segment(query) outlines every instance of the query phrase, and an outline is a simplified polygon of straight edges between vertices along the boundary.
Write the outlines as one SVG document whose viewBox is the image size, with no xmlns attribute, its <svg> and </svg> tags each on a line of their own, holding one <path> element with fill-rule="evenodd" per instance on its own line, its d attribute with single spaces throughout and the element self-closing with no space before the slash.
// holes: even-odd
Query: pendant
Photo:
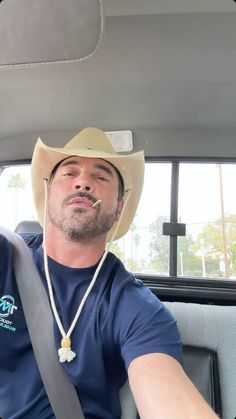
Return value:
<svg viewBox="0 0 236 419">
<path fill-rule="evenodd" d="M 66 338 L 62 338 L 61 343 L 61 347 L 58 351 L 59 359 L 60 363 L 64 363 L 65 361 L 70 362 L 76 357 L 76 353 L 71 350 L 71 339 L 67 337 Z"/>
</svg>

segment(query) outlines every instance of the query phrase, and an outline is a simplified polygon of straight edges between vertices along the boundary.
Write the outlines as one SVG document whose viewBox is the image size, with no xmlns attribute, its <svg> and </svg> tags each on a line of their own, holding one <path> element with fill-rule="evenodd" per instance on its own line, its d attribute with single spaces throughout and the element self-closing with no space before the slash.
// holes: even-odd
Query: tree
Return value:
<svg viewBox="0 0 236 419">
<path fill-rule="evenodd" d="M 234 214 L 226 217 L 225 216 L 226 230 L 226 235 L 228 247 L 227 252 L 228 250 L 229 262 L 229 266 L 230 272 L 229 270 L 230 275 L 235 276 L 236 274 L 236 214 Z"/>
<path fill-rule="evenodd" d="M 8 188 L 13 188 L 15 191 L 15 226 L 17 225 L 18 209 L 18 190 L 20 189 L 24 189 L 26 185 L 27 181 L 21 177 L 22 176 L 18 173 L 14 174 L 13 173 L 8 181 L 8 185 L 7 183 Z"/>
<path fill-rule="evenodd" d="M 118 241 L 115 241 L 114 243 L 113 241 L 110 247 L 110 251 L 115 254 L 118 258 L 122 260 L 124 255 L 123 254 L 123 253 L 120 248 L 119 245 Z"/>
<path fill-rule="evenodd" d="M 150 225 L 149 230 L 152 234 L 149 246 L 150 249 L 151 267 L 152 268 L 159 272 L 168 272 L 169 268 L 169 240 L 167 236 L 162 236 L 162 223 L 168 221 L 167 217 L 161 215 Z"/>
<path fill-rule="evenodd" d="M 194 251 L 193 250 L 193 246 L 194 242 L 192 236 L 188 234 L 186 236 L 178 238 L 178 266 L 177 270 L 181 275 L 186 276 L 202 276 L 202 272 L 201 257 L 196 255 Z M 182 262 L 182 273 L 181 270 L 181 260 Z"/>
<path fill-rule="evenodd" d="M 135 258 L 137 261 L 138 257 L 138 249 L 140 242 L 141 237 L 140 236 L 138 233 L 135 233 L 133 239 L 134 239 L 135 251 Z"/>
<path fill-rule="evenodd" d="M 208 223 L 204 228 L 201 233 L 198 234 L 196 241 L 194 245 L 194 252 L 200 253 L 204 243 L 204 250 L 206 262 L 211 265 L 209 273 L 213 276 L 221 276 L 223 275 L 222 271 L 221 264 L 224 259 L 224 253 L 222 231 L 222 220 L 218 220 L 214 223 Z M 227 243 L 228 269 L 230 275 L 236 275 L 236 216 L 234 213 L 233 215 L 229 215 L 224 218 L 225 228 Z"/>
<path fill-rule="evenodd" d="M 235 277 L 236 275 L 236 240 L 233 244 L 232 242 L 231 249 L 231 253 L 232 251 L 231 258 L 231 262 L 232 266 L 231 264 L 232 273 Z"/>
<path fill-rule="evenodd" d="M 187 234 L 185 237 L 178 237 L 178 273 L 187 276 L 194 276 L 223 277 L 224 253 L 222 231 L 222 221 L 218 220 L 214 223 L 208 223 L 198 235 L 194 242 L 192 236 Z M 168 272 L 169 258 L 169 242 L 168 238 L 162 235 L 162 223 L 168 220 L 166 216 L 159 216 L 150 226 L 150 231 L 152 234 L 150 244 L 150 248 L 151 268 L 161 272 Z M 227 243 L 228 271 L 230 276 L 236 276 L 236 214 L 226 216 L 224 220 Z"/>
<path fill-rule="evenodd" d="M 135 223 L 136 222 L 132 222 L 131 227 L 130 225 L 131 237 L 131 258 L 135 263 L 135 259 L 137 262 L 138 245 L 139 247 L 141 237 L 139 236 L 141 235 L 136 232 L 137 228 L 137 227 Z M 135 248 L 135 253 L 133 250 L 134 246 Z"/>
<path fill-rule="evenodd" d="M 149 248 L 150 246 L 151 267 L 157 271 L 165 273 L 169 271 L 169 237 L 163 236 L 162 231 L 162 223 L 168 221 L 167 217 L 163 216 L 159 216 L 150 226 L 150 231 L 152 234 L 150 243 Z M 186 276 L 202 276 L 201 262 L 201 258 L 195 254 L 192 248 L 193 240 L 191 235 L 187 235 L 184 237 L 179 237 L 178 240 L 178 274 Z"/>
</svg>

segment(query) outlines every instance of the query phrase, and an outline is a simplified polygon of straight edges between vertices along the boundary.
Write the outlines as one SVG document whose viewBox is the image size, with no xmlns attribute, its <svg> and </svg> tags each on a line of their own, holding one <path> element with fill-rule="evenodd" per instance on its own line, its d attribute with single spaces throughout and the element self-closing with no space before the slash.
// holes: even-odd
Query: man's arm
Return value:
<svg viewBox="0 0 236 419">
<path fill-rule="evenodd" d="M 180 364 L 173 358 L 165 354 L 157 353 L 139 356 L 131 362 L 128 369 L 128 374 L 130 385 L 141 419 L 181 419 L 185 418 L 192 419 L 216 419 L 218 417 L 208 405 L 195 387 L 189 379 Z"/>
</svg>

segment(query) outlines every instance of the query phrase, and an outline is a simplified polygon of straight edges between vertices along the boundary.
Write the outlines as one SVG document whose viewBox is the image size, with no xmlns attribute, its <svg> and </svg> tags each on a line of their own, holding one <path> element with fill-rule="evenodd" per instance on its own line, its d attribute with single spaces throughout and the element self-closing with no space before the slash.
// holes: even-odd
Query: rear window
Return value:
<svg viewBox="0 0 236 419">
<path fill-rule="evenodd" d="M 121 258 L 128 269 L 137 273 L 164 276 L 229 279 L 236 280 L 236 163 L 179 162 L 177 166 L 169 161 L 146 162 L 146 168 L 144 188 L 141 200 L 135 217 L 128 233 L 118 241 L 112 244 L 111 250 Z M 1 204 L 0 209 L 0 224 L 13 231 L 21 220 L 37 220 L 32 197 L 30 175 L 30 164 L 5 167 L 0 177 Z M 163 235 L 163 222 L 174 222 L 186 224 L 186 235 L 174 237 Z M 177 195 L 178 199 L 173 200 L 173 194 Z M 172 219 L 175 213 L 176 220 Z M 171 252 L 171 248 L 176 250 Z"/>
</svg>

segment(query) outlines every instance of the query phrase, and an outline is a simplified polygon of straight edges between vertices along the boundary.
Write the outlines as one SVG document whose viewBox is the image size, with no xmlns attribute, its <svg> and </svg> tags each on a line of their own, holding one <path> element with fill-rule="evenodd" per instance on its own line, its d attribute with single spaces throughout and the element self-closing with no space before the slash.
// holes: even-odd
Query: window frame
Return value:
<svg viewBox="0 0 236 419">
<path fill-rule="evenodd" d="M 219 278 L 212 278 L 208 279 L 201 277 L 182 277 L 177 274 L 177 264 L 178 236 L 169 236 L 170 243 L 169 252 L 169 276 L 163 277 L 157 274 L 155 275 L 137 274 L 138 277 L 144 281 L 147 285 L 155 290 L 155 284 L 158 285 L 158 289 L 161 294 L 165 295 L 165 290 L 163 293 L 163 286 L 169 288 L 170 284 L 172 285 L 176 284 L 176 288 L 172 290 L 174 296 L 178 288 L 185 294 L 186 288 L 192 287 L 192 294 L 194 295 L 195 291 L 201 294 L 203 298 L 207 298 L 206 293 L 210 290 L 214 290 L 214 294 L 212 296 L 220 301 L 222 297 L 228 301 L 236 300 L 236 281 Z M 178 222 L 179 183 L 179 168 L 181 163 L 218 164 L 236 164 L 236 158 L 222 157 L 208 157 L 202 156 L 198 157 L 174 156 L 150 156 L 145 158 L 145 162 L 156 163 L 167 162 L 171 164 L 171 181 L 170 216 L 170 222 Z M 187 293 L 189 301 L 189 289 Z"/>
</svg>

